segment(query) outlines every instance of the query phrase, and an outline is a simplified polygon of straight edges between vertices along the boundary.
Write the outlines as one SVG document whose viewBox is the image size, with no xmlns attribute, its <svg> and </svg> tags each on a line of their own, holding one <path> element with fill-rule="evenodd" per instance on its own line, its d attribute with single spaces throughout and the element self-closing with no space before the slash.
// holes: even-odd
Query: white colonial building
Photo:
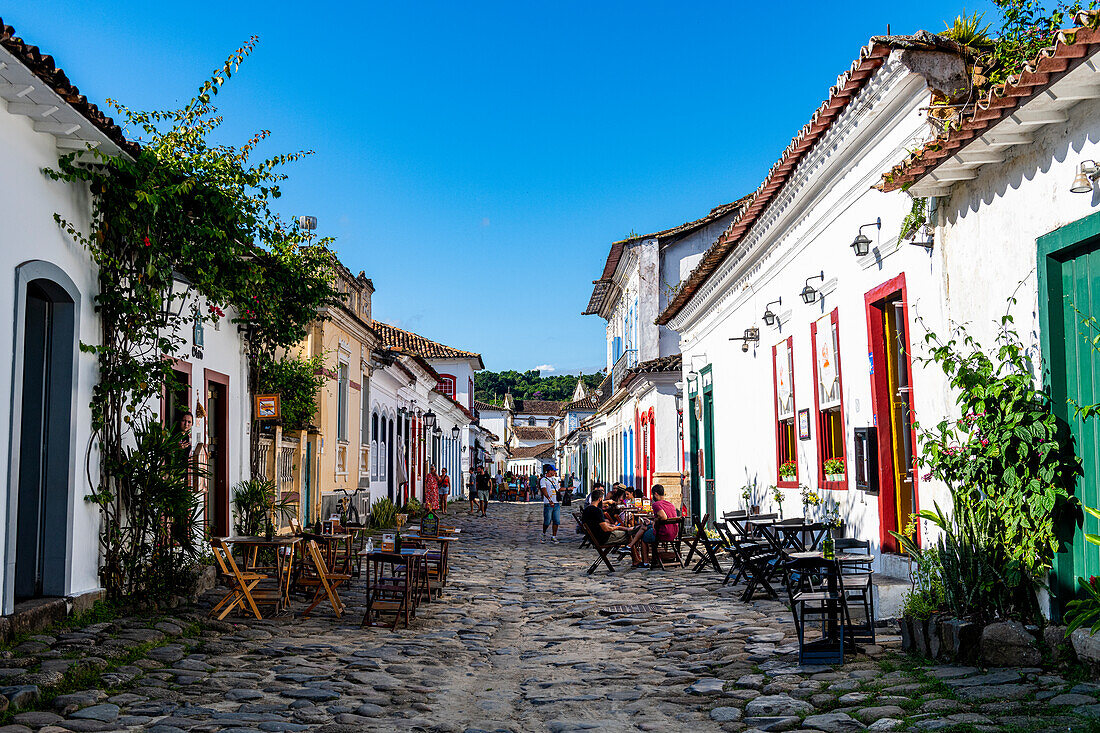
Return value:
<svg viewBox="0 0 1100 733">
<path fill-rule="evenodd" d="M 598 315 L 606 320 L 607 379 L 597 391 L 600 411 L 584 423 L 590 432 L 589 479 L 609 483 L 619 481 L 647 493 L 655 481 L 664 484 L 672 501 L 678 498 L 683 470 L 683 454 L 678 417 L 679 345 L 676 333 L 655 321 L 680 283 L 740 209 L 740 201 L 713 208 L 705 217 L 666 230 L 615 242 L 610 248 L 601 278 L 595 282 L 585 315 Z"/>
</svg>

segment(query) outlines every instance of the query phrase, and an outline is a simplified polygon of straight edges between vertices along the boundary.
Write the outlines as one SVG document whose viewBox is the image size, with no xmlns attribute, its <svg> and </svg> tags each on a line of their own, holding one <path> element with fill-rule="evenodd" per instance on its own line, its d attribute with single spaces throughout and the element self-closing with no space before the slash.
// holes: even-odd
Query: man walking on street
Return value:
<svg viewBox="0 0 1100 733">
<path fill-rule="evenodd" d="M 488 473 L 483 467 L 479 467 L 477 477 L 478 502 L 480 506 L 481 517 L 486 517 L 486 514 L 490 490 L 490 479 Z"/>
<path fill-rule="evenodd" d="M 546 531 L 552 524 L 552 542 L 558 543 L 557 533 L 560 522 L 560 509 L 559 494 L 560 490 L 556 476 L 556 469 L 551 464 L 545 464 L 543 468 L 543 475 L 539 485 L 539 489 L 543 503 L 543 523 L 542 542 L 546 542 Z"/>
</svg>

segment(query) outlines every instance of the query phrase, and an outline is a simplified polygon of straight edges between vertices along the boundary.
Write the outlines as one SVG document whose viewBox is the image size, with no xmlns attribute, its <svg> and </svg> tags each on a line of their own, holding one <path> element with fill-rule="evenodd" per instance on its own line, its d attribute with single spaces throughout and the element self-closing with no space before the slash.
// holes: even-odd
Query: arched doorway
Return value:
<svg viewBox="0 0 1100 733">
<path fill-rule="evenodd" d="M 17 269 L 13 386 L 11 487 L 8 516 L 9 535 L 6 549 L 5 612 L 10 612 L 14 601 L 44 596 L 64 596 L 69 580 L 70 518 L 75 470 L 74 413 L 77 396 L 76 369 L 79 292 L 64 272 L 50 263 L 30 262 Z"/>
</svg>

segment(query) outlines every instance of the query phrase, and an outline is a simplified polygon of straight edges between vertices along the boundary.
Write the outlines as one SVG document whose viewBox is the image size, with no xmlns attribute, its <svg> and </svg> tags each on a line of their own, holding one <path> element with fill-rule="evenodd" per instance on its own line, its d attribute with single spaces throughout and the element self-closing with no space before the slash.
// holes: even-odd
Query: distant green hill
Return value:
<svg viewBox="0 0 1100 733">
<path fill-rule="evenodd" d="M 566 401 L 571 398 L 575 389 L 578 377 L 574 375 L 555 375 L 543 377 L 538 369 L 522 372 L 509 370 L 501 372 L 482 371 L 475 374 L 475 400 L 493 404 L 501 404 L 504 395 L 510 391 L 514 399 L 537 399 L 559 401 Z M 590 391 L 600 384 L 605 376 L 602 371 L 591 375 L 584 375 L 584 382 Z"/>
</svg>

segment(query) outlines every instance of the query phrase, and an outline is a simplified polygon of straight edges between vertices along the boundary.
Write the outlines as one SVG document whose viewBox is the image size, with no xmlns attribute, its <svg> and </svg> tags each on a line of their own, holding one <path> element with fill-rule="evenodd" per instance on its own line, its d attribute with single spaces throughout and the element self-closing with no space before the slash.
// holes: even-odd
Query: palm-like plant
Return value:
<svg viewBox="0 0 1100 733">
<path fill-rule="evenodd" d="M 945 23 L 945 30 L 940 35 L 977 51 L 984 51 L 990 49 L 995 44 L 989 35 L 990 26 L 981 27 L 983 15 L 978 13 L 968 16 L 964 14 L 957 16 L 952 24 Z"/>
</svg>

